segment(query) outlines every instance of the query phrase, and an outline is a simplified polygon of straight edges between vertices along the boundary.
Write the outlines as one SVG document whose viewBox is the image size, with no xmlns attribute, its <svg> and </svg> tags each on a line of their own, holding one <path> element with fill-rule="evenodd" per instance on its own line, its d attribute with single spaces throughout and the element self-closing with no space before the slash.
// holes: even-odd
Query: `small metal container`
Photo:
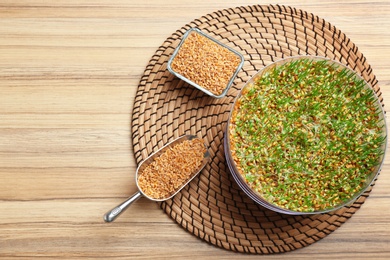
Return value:
<svg viewBox="0 0 390 260">
<path fill-rule="evenodd" d="M 215 98 L 221 98 L 225 96 L 232 85 L 238 73 L 241 69 L 244 63 L 244 58 L 242 54 L 230 47 L 220 42 L 207 34 L 196 28 L 191 28 L 184 34 L 181 41 L 170 58 L 167 65 L 168 69 L 172 74 L 191 85 L 197 88 L 207 94 Z M 175 58 L 181 49 L 183 44 L 191 33 L 196 33 L 200 35 L 209 39 L 215 43 L 230 51 L 240 59 L 240 62 L 231 77 L 223 91 L 219 94 L 215 94 L 210 91 L 204 86 L 202 86 L 194 82 L 173 69 L 172 67 L 172 63 Z"/>
</svg>

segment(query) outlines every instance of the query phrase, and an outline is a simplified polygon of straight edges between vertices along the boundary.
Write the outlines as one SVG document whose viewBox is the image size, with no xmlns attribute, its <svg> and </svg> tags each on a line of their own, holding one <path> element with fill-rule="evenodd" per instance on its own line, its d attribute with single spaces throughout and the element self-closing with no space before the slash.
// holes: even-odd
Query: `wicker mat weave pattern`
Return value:
<svg viewBox="0 0 390 260">
<path fill-rule="evenodd" d="M 380 90 L 377 86 L 377 81 L 370 66 L 355 44 L 343 33 L 327 22 L 312 14 L 291 7 L 267 5 L 257 5 L 221 10 L 196 19 L 175 32 L 160 46 L 148 64 L 140 81 L 134 105 L 132 124 L 132 134 L 135 156 L 138 163 L 168 142 L 184 134 L 195 134 L 204 139 L 210 150 L 212 159 L 201 174 L 172 199 L 160 204 L 162 210 L 187 231 L 207 242 L 228 250 L 258 254 L 268 254 L 290 251 L 307 246 L 323 238 L 338 228 L 346 221 L 361 207 L 371 190 L 366 191 L 354 204 L 331 213 L 305 216 L 292 216 L 276 213 L 263 208 L 255 203 L 241 191 L 230 174 L 225 163 L 223 144 L 224 132 L 230 109 L 236 95 L 247 80 L 261 68 L 281 58 L 298 55 L 311 55 L 324 56 L 342 62 L 361 74 L 364 79 L 370 83 L 380 96 Z M 186 30 L 196 27 L 241 52 L 245 58 L 245 63 L 227 96 L 221 99 L 214 99 L 176 78 L 167 71 L 167 62 Z"/>
</svg>

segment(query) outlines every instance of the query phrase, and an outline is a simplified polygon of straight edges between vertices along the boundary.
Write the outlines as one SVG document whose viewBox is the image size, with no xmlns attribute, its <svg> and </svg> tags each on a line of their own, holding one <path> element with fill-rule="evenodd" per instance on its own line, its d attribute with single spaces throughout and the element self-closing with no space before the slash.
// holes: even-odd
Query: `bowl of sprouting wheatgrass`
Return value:
<svg viewBox="0 0 390 260">
<path fill-rule="evenodd" d="M 384 112 L 376 94 L 370 85 L 352 70 L 338 62 L 322 57 L 300 56 L 288 58 L 272 63 L 254 75 L 245 85 L 236 98 L 230 113 L 225 136 L 225 152 L 228 165 L 234 178 L 242 190 L 257 203 L 269 209 L 286 214 L 309 214 L 329 212 L 353 203 L 374 181 L 381 169 L 386 151 L 387 131 Z"/>
</svg>

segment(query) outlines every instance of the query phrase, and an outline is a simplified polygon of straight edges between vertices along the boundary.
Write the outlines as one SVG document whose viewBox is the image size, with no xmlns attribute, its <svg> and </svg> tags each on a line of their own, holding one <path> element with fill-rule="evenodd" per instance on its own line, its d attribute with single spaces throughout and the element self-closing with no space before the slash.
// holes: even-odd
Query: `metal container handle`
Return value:
<svg viewBox="0 0 390 260">
<path fill-rule="evenodd" d="M 107 212 L 104 216 L 104 220 L 107 222 L 111 222 L 113 221 L 123 212 L 134 202 L 143 196 L 141 192 L 139 191 L 137 192 L 126 200 L 111 210 Z"/>
</svg>

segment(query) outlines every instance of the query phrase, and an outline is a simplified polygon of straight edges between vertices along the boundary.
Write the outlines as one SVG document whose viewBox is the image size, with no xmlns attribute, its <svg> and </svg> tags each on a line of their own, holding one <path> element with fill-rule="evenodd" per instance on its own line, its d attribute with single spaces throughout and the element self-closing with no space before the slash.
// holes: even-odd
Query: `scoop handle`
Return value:
<svg viewBox="0 0 390 260">
<path fill-rule="evenodd" d="M 110 222 L 114 221 L 117 217 L 127 209 L 130 205 L 141 197 L 142 197 L 142 193 L 139 191 L 133 195 L 117 206 L 111 210 L 106 213 L 103 218 L 105 222 Z"/>
</svg>

